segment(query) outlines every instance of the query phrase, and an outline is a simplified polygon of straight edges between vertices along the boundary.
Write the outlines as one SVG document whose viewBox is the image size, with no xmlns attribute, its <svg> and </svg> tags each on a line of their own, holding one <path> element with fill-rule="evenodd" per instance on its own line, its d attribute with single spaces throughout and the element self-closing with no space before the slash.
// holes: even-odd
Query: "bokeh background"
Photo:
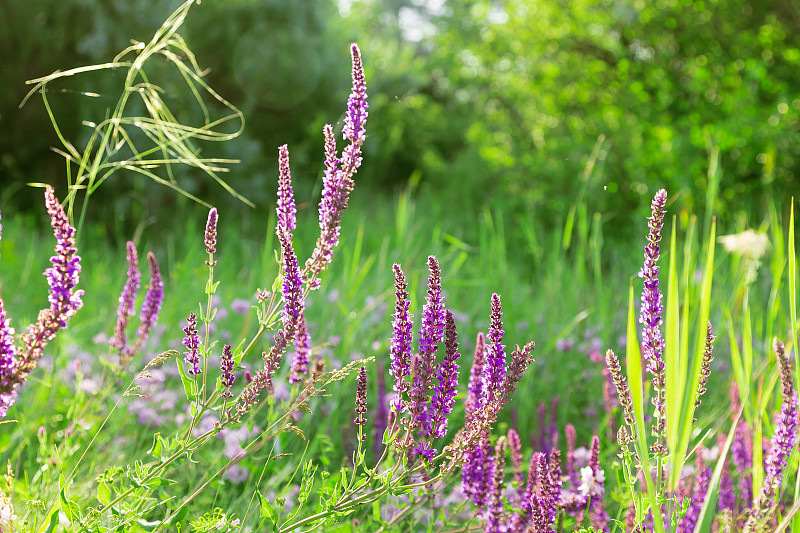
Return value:
<svg viewBox="0 0 800 533">
<path fill-rule="evenodd" d="M 194 8 L 180 31 L 206 73 L 205 81 L 245 114 L 245 132 L 233 142 L 202 145 L 203 155 L 240 159 L 223 178 L 257 207 L 250 209 L 195 169 L 174 168 L 180 186 L 242 221 L 243 231 L 264 232 L 264 211 L 272 206 L 277 172 L 277 146 L 288 142 L 300 201 L 321 188 L 322 124 L 341 115 L 349 87 L 349 43 L 357 40 L 363 52 L 371 104 L 365 159 L 356 193 L 361 199 L 387 197 L 406 187 L 441 218 L 479 212 L 487 206 L 524 218 L 541 231 L 561 227 L 583 179 L 588 212 L 602 213 L 606 239 L 628 238 L 631 218 L 646 213 L 648 195 L 665 186 L 681 207 L 703 217 L 710 155 L 718 148 L 720 183 L 715 211 L 726 227 L 741 213 L 764 213 L 768 198 L 779 203 L 798 190 L 796 176 L 800 167 L 800 2 L 796 0 L 453 0 L 206 0 Z M 0 85 L 0 209 L 4 214 L 39 209 L 39 192 L 25 183 L 48 182 L 62 189 L 66 186 L 64 160 L 50 149 L 60 144 L 38 94 L 18 108 L 29 88 L 25 81 L 60 70 L 109 61 L 133 40 L 147 41 L 180 0 L 0 0 Z M 139 220 L 165 221 L 192 203 L 140 176 L 120 172 L 98 190 L 88 221 L 127 220 L 108 236 L 125 239 Z M 81 148 L 92 131 L 83 121 L 99 122 L 116 104 L 124 72 L 106 71 L 57 81 L 48 86 L 49 103 L 65 137 Z M 163 98 L 190 123 L 201 123 L 200 109 L 192 104 L 176 71 L 148 72 L 163 91 Z"/>
</svg>

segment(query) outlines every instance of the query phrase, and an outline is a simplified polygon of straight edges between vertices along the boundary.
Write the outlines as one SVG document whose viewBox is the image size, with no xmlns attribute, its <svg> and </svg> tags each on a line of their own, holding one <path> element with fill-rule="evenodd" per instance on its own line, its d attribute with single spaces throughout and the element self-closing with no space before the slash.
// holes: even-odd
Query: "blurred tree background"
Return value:
<svg viewBox="0 0 800 533">
<path fill-rule="evenodd" d="M 272 205 L 277 171 L 277 146 L 288 142 L 299 198 L 311 198 L 321 185 L 323 123 L 342 117 L 349 86 L 347 43 L 357 40 L 363 52 L 370 98 L 370 114 L 364 166 L 359 173 L 359 196 L 388 195 L 411 184 L 436 216 L 464 218 L 488 205 L 523 218 L 543 231 L 563 227 L 564 214 L 580 194 L 589 211 L 604 214 L 606 238 L 626 238 L 630 219 L 647 211 L 646 197 L 665 186 L 683 207 L 703 216 L 710 154 L 718 147 L 720 184 L 715 209 L 725 225 L 741 210 L 763 214 L 766 202 L 795 194 L 800 161 L 800 0 L 206 0 L 192 9 L 181 32 L 207 74 L 204 80 L 245 114 L 246 130 L 235 141 L 202 146 L 203 156 L 241 159 L 223 178 L 258 207 L 249 209 L 195 169 L 176 169 L 176 178 L 184 189 L 227 211 L 240 212 L 246 229 Z M 18 108 L 29 87 L 23 82 L 55 71 L 109 61 L 133 39 L 147 41 L 180 0 L 0 0 L 0 16 L 5 22 L 0 43 L 0 211 L 39 210 L 39 193 L 26 182 L 47 182 L 64 188 L 64 161 L 49 148 L 60 145 L 38 95 Z M 124 73 L 105 71 L 53 82 L 47 94 L 65 137 L 82 147 L 92 130 L 81 121 L 100 122 L 116 102 Z M 88 215 L 94 220 L 156 218 L 167 211 L 173 217 L 191 203 L 138 175 L 116 174 L 98 191 Z M 153 73 L 166 101 L 191 124 L 203 120 L 178 75 Z"/>
</svg>

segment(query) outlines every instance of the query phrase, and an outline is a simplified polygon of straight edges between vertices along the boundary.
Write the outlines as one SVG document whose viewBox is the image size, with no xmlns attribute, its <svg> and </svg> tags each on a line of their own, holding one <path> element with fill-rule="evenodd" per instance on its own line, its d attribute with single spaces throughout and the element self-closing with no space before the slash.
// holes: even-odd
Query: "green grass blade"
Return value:
<svg viewBox="0 0 800 533">
<path fill-rule="evenodd" d="M 680 345 L 680 309 L 679 286 L 677 271 L 676 234 L 677 223 L 674 216 L 673 221 L 669 247 L 668 281 L 666 291 L 664 353 L 666 370 L 666 389 L 665 394 L 667 433 L 667 446 L 669 450 L 674 450 L 677 445 L 684 386 L 680 379 L 682 362 L 679 349 Z M 670 469 L 670 486 L 673 487 L 680 475 L 680 469 L 675 472 L 674 460 Z"/>
</svg>

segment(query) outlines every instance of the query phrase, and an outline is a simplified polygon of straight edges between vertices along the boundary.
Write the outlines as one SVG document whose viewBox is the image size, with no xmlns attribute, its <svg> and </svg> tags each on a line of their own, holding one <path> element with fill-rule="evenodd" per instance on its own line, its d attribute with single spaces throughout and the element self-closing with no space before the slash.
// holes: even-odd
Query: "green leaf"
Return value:
<svg viewBox="0 0 800 533">
<path fill-rule="evenodd" d="M 259 498 L 261 509 L 261 518 L 268 518 L 275 526 L 277 519 L 277 513 L 272 505 L 267 498 L 262 495 L 260 491 L 258 491 Z"/>
<path fill-rule="evenodd" d="M 182 361 L 176 359 L 176 361 L 183 386 L 187 399 L 190 401 L 194 400 L 198 395 L 197 388 L 195 381 L 185 372 Z"/>
<path fill-rule="evenodd" d="M 100 503 L 104 506 L 108 505 L 111 500 L 111 487 L 105 482 L 103 481 L 98 484 L 98 491 L 97 498 Z"/>
</svg>

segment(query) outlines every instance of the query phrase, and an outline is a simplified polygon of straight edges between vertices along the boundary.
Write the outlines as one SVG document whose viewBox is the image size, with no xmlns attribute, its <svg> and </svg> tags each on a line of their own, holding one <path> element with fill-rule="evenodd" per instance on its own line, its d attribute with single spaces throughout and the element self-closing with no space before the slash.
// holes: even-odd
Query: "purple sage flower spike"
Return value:
<svg viewBox="0 0 800 533">
<path fill-rule="evenodd" d="M 506 371 L 505 345 L 501 343 L 504 334 L 502 320 L 502 308 L 499 295 L 493 293 L 491 297 L 490 329 L 486 347 L 487 352 L 483 382 L 483 403 L 489 403 L 498 394 L 502 394 Z"/>
<path fill-rule="evenodd" d="M 603 530 L 607 530 L 607 523 L 610 519 L 605 510 L 605 504 L 603 499 L 605 478 L 603 469 L 600 468 L 599 459 L 599 448 L 600 444 L 598 435 L 594 435 L 591 442 L 590 453 L 589 471 L 583 481 L 583 485 L 588 487 L 587 495 L 591 498 L 590 503 L 590 521 L 597 531 Z M 592 478 L 589 482 L 589 474 Z"/>
<path fill-rule="evenodd" d="M 390 373 L 394 379 L 394 389 L 396 396 L 392 404 L 392 409 L 397 412 L 402 412 L 405 407 L 401 395 L 409 389 L 409 384 L 406 380 L 410 373 L 413 318 L 413 315 L 408 312 L 410 304 L 405 277 L 399 264 L 394 264 L 393 268 L 395 280 L 395 311 L 393 315 L 393 332 L 390 351 L 391 362 Z"/>
<path fill-rule="evenodd" d="M 209 258 L 206 262 L 207 266 L 212 267 L 217 263 L 213 258 L 214 253 L 216 252 L 217 236 L 217 229 L 218 215 L 216 207 L 212 207 L 209 212 L 207 222 L 204 234 L 204 241 Z"/>
<path fill-rule="evenodd" d="M 135 308 L 134 306 L 136 295 L 140 287 L 141 273 L 138 267 L 138 260 L 136 248 L 132 241 L 128 241 L 126 245 L 128 266 L 127 274 L 127 278 L 119 298 L 119 305 L 117 313 L 117 320 L 115 328 L 114 337 L 110 340 L 110 344 L 118 350 L 123 358 L 128 348 L 128 341 L 125 331 L 128 325 L 130 317 L 135 314 Z"/>
<path fill-rule="evenodd" d="M 531 341 L 522 348 L 517 345 L 511 355 L 511 362 L 509 363 L 503 386 L 503 395 L 501 403 L 502 406 L 506 405 L 511 398 L 512 393 L 515 391 L 517 385 L 523 376 L 526 369 L 533 362 L 532 353 L 535 347 L 535 343 Z"/>
<path fill-rule="evenodd" d="M 505 487 L 504 476 L 505 456 L 508 443 L 505 437 L 501 436 L 498 440 L 495 449 L 493 464 L 493 473 L 487 502 L 483 514 L 484 528 L 484 532 L 489 533 L 499 533 L 504 532 L 503 523 L 504 512 L 503 505 L 505 498 L 504 491 Z"/>
<path fill-rule="evenodd" d="M 570 481 L 570 484 L 573 491 L 577 489 L 579 480 L 578 473 L 575 467 L 575 453 L 577 437 L 575 427 L 571 424 L 566 424 L 565 431 L 567 446 L 566 460 L 565 463 L 566 473 Z"/>
<path fill-rule="evenodd" d="M 646 366 L 651 375 L 651 380 L 655 394 L 652 400 L 654 407 L 654 434 L 656 442 L 652 446 L 653 452 L 662 455 L 666 453 L 666 449 L 662 441 L 665 434 L 665 383 L 664 342 L 661 330 L 663 307 L 662 302 L 663 296 L 660 290 L 658 277 L 659 269 L 657 265 L 660 254 L 660 243 L 667 196 L 666 190 L 660 189 L 654 197 L 651 206 L 651 216 L 648 220 L 649 232 L 644 252 L 643 266 L 639 273 L 639 277 L 643 278 L 643 292 L 641 298 L 640 322 L 643 326 L 643 357 L 646 362 Z"/>
<path fill-rule="evenodd" d="M 606 364 L 613 382 L 617 391 L 620 404 L 622 405 L 626 424 L 627 424 L 633 433 L 635 424 L 635 419 L 633 410 L 631 393 L 624 375 L 622 371 L 620 362 L 613 350 L 608 349 L 606 353 Z"/>
<path fill-rule="evenodd" d="M 82 307 L 83 290 L 76 290 L 81 269 L 80 261 L 75 243 L 75 228 L 70 225 L 67 217 L 52 188 L 47 186 L 44 193 L 46 207 L 48 212 L 56 241 L 55 254 L 51 259 L 52 267 L 45 270 L 44 274 L 47 278 L 49 287 L 48 299 L 51 306 L 40 311 L 36 322 L 28 327 L 26 332 L 21 335 L 22 349 L 17 354 L 13 370 L 0 379 L 0 412 L 5 413 L 8 407 L 14 403 L 17 393 L 17 388 L 23 384 L 41 356 L 47 343 L 54 338 L 58 330 L 65 328 L 69 319 Z"/>
<path fill-rule="evenodd" d="M 296 349 L 292 364 L 291 371 L 288 380 L 291 383 L 302 382 L 308 373 L 308 368 L 309 356 L 311 349 L 310 336 L 308 333 L 304 311 L 302 312 L 300 318 L 298 326 L 298 331 L 294 342 Z"/>
<path fill-rule="evenodd" d="M 164 287 L 158 263 L 155 256 L 152 252 L 148 252 L 147 257 L 151 276 L 150 287 L 146 294 L 145 299 L 140 312 L 140 324 L 137 333 L 137 343 L 135 351 L 137 351 L 147 339 L 151 330 L 157 322 L 164 297 Z"/>
<path fill-rule="evenodd" d="M 186 336 L 183 340 L 183 345 L 188 349 L 184 353 L 185 357 L 184 362 L 191 367 L 186 371 L 192 375 L 200 374 L 203 370 L 200 368 L 201 356 L 199 352 L 200 341 L 197 330 L 196 315 L 191 311 L 187 320 L 187 325 L 184 329 Z"/>
<path fill-rule="evenodd" d="M 367 411 L 367 382 L 366 367 L 361 365 L 357 379 L 357 388 L 355 406 L 356 417 L 354 422 L 359 428 L 360 441 L 366 440 L 366 434 L 361 426 L 365 425 L 366 423 L 365 415 Z"/>
<path fill-rule="evenodd" d="M 16 373 L 17 355 L 16 347 L 14 338 L 15 332 L 14 328 L 10 324 L 10 320 L 7 316 L 2 298 L 0 298 L 0 418 L 4 417 L 9 406 L 14 403 L 14 399 L 16 392 L 12 382 Z"/>
<path fill-rule="evenodd" d="M 222 392 L 221 397 L 226 398 L 231 398 L 233 395 L 231 388 L 235 380 L 234 369 L 235 364 L 230 345 L 225 344 L 223 348 L 222 355 L 220 359 L 221 382 L 225 390 Z"/>
<path fill-rule="evenodd" d="M 437 373 L 438 385 L 435 387 L 431 403 L 431 430 L 434 437 L 441 438 L 445 436 L 448 422 L 447 417 L 451 412 L 454 404 L 457 391 L 459 366 L 456 362 L 460 356 L 458 349 L 457 333 L 453 315 L 448 308 L 445 312 L 445 356 L 438 368 Z"/>
<path fill-rule="evenodd" d="M 521 440 L 517 432 L 512 428 L 507 431 L 507 438 L 512 467 L 514 475 L 513 479 L 516 486 L 516 495 L 515 504 L 519 504 L 522 500 L 525 487 L 525 473 L 522 466 L 523 457 L 521 451 Z"/>
<path fill-rule="evenodd" d="M 361 147 L 365 138 L 365 128 L 368 104 L 363 67 L 360 51 L 355 43 L 351 47 L 353 85 L 349 99 L 343 132 L 344 138 L 350 143 L 343 149 L 341 160 L 336 157 L 336 145 L 332 127 L 326 124 L 323 130 L 325 139 L 325 170 L 322 195 L 319 205 L 319 218 L 320 234 L 315 249 L 305 265 L 304 278 L 312 290 L 319 287 L 318 275 L 327 268 L 332 258 L 334 248 L 338 245 L 342 213 L 347 207 L 349 197 L 354 185 L 353 178 L 362 161 Z"/>
<path fill-rule="evenodd" d="M 784 346 L 778 339 L 774 339 L 773 348 L 780 367 L 783 399 L 780 411 L 776 418 L 774 426 L 774 432 L 770 442 L 769 454 L 765 457 L 765 476 L 761 490 L 753 502 L 752 514 L 745 525 L 744 531 L 755 531 L 756 523 L 766 518 L 769 514 L 778 504 L 777 498 L 783 478 L 784 470 L 797 442 L 798 434 L 798 395 L 794 390 L 790 362 Z"/>
<path fill-rule="evenodd" d="M 725 457 L 719 484 L 718 511 L 725 511 L 734 512 L 736 504 L 736 493 L 734 487 L 730 469 L 730 454 Z M 727 436 L 723 433 L 719 433 L 717 439 L 717 445 L 719 450 L 723 449 Z"/>
<path fill-rule="evenodd" d="M 477 335 L 473 364 L 471 370 L 468 391 L 468 396 L 465 405 L 465 420 L 470 420 L 473 414 L 481 405 L 483 394 L 482 390 L 486 348 L 485 343 L 484 333 L 480 331 Z"/>
<path fill-rule="evenodd" d="M 711 476 L 711 469 L 705 463 L 703 456 L 706 451 L 702 446 L 697 449 L 696 466 L 696 471 L 691 493 L 689 506 L 686 513 L 677 526 L 676 533 L 690 533 L 694 532 L 706 495 Z"/>
<path fill-rule="evenodd" d="M 437 345 L 442 340 L 444 331 L 444 312 L 441 279 L 441 275 L 438 262 L 434 256 L 429 256 L 428 261 L 429 270 L 428 287 L 426 299 L 426 303 L 423 307 L 422 322 L 419 334 L 419 366 L 413 373 L 413 382 L 411 394 L 412 412 L 416 414 L 416 425 L 427 435 L 432 434 L 431 423 L 427 407 L 428 395 L 430 391 L 435 370 Z"/>
<path fill-rule="evenodd" d="M 296 227 L 296 209 L 290 170 L 288 145 L 279 146 L 279 170 L 278 191 L 277 210 L 278 225 L 290 234 Z"/>
<path fill-rule="evenodd" d="M 281 246 L 284 265 L 284 275 L 281 287 L 281 297 L 284 305 L 283 316 L 283 329 L 288 342 L 292 342 L 297 332 L 304 309 L 302 282 L 296 256 L 291 239 L 291 235 L 279 226 L 277 234 Z"/>
</svg>

